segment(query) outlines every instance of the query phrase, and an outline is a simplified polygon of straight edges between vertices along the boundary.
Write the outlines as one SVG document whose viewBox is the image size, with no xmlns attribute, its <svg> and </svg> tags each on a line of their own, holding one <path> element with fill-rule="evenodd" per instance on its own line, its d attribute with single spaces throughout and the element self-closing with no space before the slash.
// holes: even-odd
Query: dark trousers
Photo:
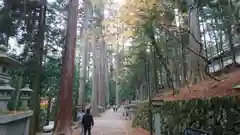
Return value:
<svg viewBox="0 0 240 135">
<path fill-rule="evenodd" d="M 87 135 L 87 131 L 88 133 L 88 135 L 92 135 L 91 134 L 91 128 L 84 128 L 84 135 Z"/>
</svg>

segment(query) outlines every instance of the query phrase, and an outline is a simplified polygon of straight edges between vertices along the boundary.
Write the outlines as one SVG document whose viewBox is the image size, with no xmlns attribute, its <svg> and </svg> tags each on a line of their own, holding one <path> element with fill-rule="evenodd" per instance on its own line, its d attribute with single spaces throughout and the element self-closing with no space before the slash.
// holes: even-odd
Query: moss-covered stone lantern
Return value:
<svg viewBox="0 0 240 135">
<path fill-rule="evenodd" d="M 9 100 L 11 100 L 12 94 L 12 93 L 15 89 L 10 86 L 10 85 L 5 82 L 5 84 L 2 84 L 0 87 L 0 106 L 1 110 L 7 110 L 7 105 Z"/>
<path fill-rule="evenodd" d="M 33 90 L 29 88 L 29 87 L 28 83 L 24 88 L 20 89 L 20 100 L 22 100 L 22 107 L 27 107 L 28 105 L 28 99 L 29 101 L 31 96 L 30 95 Z"/>
<path fill-rule="evenodd" d="M 7 47 L 4 45 L 0 45 L 0 110 L 8 110 L 7 107 L 8 101 L 12 99 L 11 98 L 12 94 L 15 89 L 10 86 L 10 82 L 11 78 L 8 75 L 7 70 L 8 68 L 12 68 L 20 66 L 20 63 L 8 56 L 6 52 L 7 52 Z"/>
</svg>

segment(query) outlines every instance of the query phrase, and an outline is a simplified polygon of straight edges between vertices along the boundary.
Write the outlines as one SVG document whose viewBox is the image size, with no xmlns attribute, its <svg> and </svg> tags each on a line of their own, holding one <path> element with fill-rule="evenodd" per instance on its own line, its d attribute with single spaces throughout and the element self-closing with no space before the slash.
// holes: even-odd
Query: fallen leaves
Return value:
<svg viewBox="0 0 240 135">
<path fill-rule="evenodd" d="M 211 97 L 224 96 L 236 96 L 240 95 L 240 90 L 239 90 L 232 88 L 234 84 L 235 85 L 240 84 L 240 72 L 239 70 L 235 70 L 235 71 L 225 74 L 218 76 L 223 80 L 219 82 L 212 80 L 205 80 L 199 83 L 192 86 L 192 89 L 194 89 L 194 91 L 189 92 L 189 90 L 187 86 L 180 89 L 180 93 L 177 95 L 173 96 L 171 91 L 165 92 L 163 94 L 159 95 L 154 99 L 159 100 L 187 100 L 203 98 Z"/>
</svg>

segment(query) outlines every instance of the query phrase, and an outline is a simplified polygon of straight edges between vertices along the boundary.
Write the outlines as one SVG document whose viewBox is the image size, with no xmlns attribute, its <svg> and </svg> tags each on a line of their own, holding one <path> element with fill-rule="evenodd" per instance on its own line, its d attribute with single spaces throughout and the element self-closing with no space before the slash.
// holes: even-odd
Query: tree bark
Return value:
<svg viewBox="0 0 240 135">
<path fill-rule="evenodd" d="M 110 70 L 109 77 L 108 78 L 109 82 L 113 80 L 113 56 L 111 50 L 112 52 L 112 45 L 109 46 L 110 51 L 109 54 L 109 58 L 110 63 L 109 66 L 110 64 L 109 68 Z M 108 92 L 107 95 L 108 95 L 107 100 L 110 105 L 111 96 L 110 93 L 110 87 L 111 87 L 110 83 L 108 83 L 109 87 L 108 91 L 106 92 Z"/>
<path fill-rule="evenodd" d="M 23 71 L 20 71 L 20 73 L 18 81 L 17 88 L 15 92 L 14 98 L 14 102 L 13 106 L 14 104 L 13 109 L 16 110 L 17 110 L 18 106 L 20 91 L 21 87 L 22 89 L 23 79 Z"/>
<path fill-rule="evenodd" d="M 104 52 L 104 59 L 103 57 L 104 62 L 103 60 L 104 64 L 104 75 L 105 79 L 104 77 L 105 83 L 104 81 L 105 85 L 105 92 L 104 90 L 105 95 L 103 96 L 105 96 L 104 101 L 105 99 L 105 108 L 109 103 L 109 83 L 108 76 L 109 78 L 108 67 L 108 63 L 107 50 L 107 46 L 105 42 L 104 43 L 104 47 L 103 52 L 104 50 L 103 54 Z"/>
<path fill-rule="evenodd" d="M 95 63 L 95 70 L 96 68 L 95 72 L 96 70 L 95 75 L 95 77 L 96 81 L 95 79 L 96 87 L 96 93 L 97 107 L 96 105 L 98 111 L 99 102 L 101 101 L 99 101 L 100 99 L 100 93 L 99 95 L 100 91 L 100 66 L 99 51 L 99 43 L 97 39 L 95 45 L 96 49 L 95 47 L 96 51 L 95 49 L 96 54 L 95 61 L 96 65 Z M 98 112 L 99 114 L 99 111 Z"/>
<path fill-rule="evenodd" d="M 106 97 L 107 101 L 106 99 L 106 104 L 109 105 L 110 103 L 110 96 L 109 81 L 109 70 L 107 69 L 109 69 L 108 65 L 108 61 L 107 48 L 105 44 L 105 59 L 104 57 L 105 61 L 105 76 L 106 90 Z"/>
<path fill-rule="evenodd" d="M 119 74 L 119 69 L 120 71 L 119 67 L 120 63 L 119 57 L 119 53 L 117 51 L 116 58 L 116 99 L 115 104 L 118 105 L 119 105 L 119 93 L 120 89 Z"/>
<path fill-rule="evenodd" d="M 97 52 L 96 47 L 96 39 L 95 35 L 93 35 L 92 44 L 93 60 L 92 78 L 92 94 L 91 105 L 92 115 L 95 116 L 98 114 L 97 103 L 98 105 L 98 100 L 97 96 L 98 98 L 97 91 L 98 89 L 97 82 L 98 84 L 97 80 L 98 82 L 97 75 L 97 54 L 96 50 Z"/>
<path fill-rule="evenodd" d="M 105 73 L 104 64 L 104 58 L 103 60 L 104 56 L 103 57 L 104 53 L 104 49 L 103 51 L 105 44 L 104 46 L 103 38 L 101 35 L 98 42 L 100 47 L 99 48 L 99 104 L 102 108 L 103 107 L 105 106 L 105 75 L 104 71 Z"/>
<path fill-rule="evenodd" d="M 189 62 L 188 67 L 189 71 L 190 71 L 188 75 L 188 81 L 189 81 L 194 84 L 202 80 L 203 79 L 202 75 L 204 70 L 204 61 L 197 56 L 190 52 L 189 51 L 188 60 Z M 200 34 L 200 30 L 198 14 L 198 8 L 195 6 L 191 9 L 190 14 L 190 33 L 192 33 L 196 39 L 200 42 L 201 41 Z M 189 48 L 192 50 L 201 54 L 202 49 L 199 44 L 198 45 L 192 36 L 193 35 L 189 35 Z"/>
<path fill-rule="evenodd" d="M 119 28 L 117 26 L 117 45 L 116 60 L 116 72 L 115 77 L 116 75 L 115 79 L 116 77 L 116 99 L 115 104 L 118 105 L 119 105 L 119 96 L 120 86 L 119 77 L 120 63 L 120 50 L 118 41 L 119 35 L 118 30 L 119 32 Z"/>
<path fill-rule="evenodd" d="M 47 115 L 46 124 L 44 125 L 48 125 L 50 120 L 51 104 L 52 98 L 53 97 L 48 97 L 48 102 Z"/>
<path fill-rule="evenodd" d="M 74 76 L 74 64 L 76 45 L 76 31 L 77 27 L 78 9 L 78 0 L 69 0 L 68 14 L 67 29 L 66 38 L 63 53 L 63 65 L 61 73 L 61 79 L 59 95 L 59 100 L 60 104 L 59 109 L 57 116 L 57 123 L 56 129 L 54 133 L 54 135 L 58 135 L 62 134 L 67 135 L 71 135 L 72 133 L 71 125 L 72 119 L 72 90 L 73 84 L 72 84 Z"/>
<path fill-rule="evenodd" d="M 186 83 L 187 74 L 186 70 L 187 72 L 186 66 L 187 68 L 186 63 L 186 53 L 184 52 L 186 52 L 184 47 L 182 43 L 180 44 L 182 44 L 181 47 L 182 45 L 181 52 L 181 61 L 182 67 L 181 65 L 182 69 L 181 67 L 182 71 L 181 80 L 181 84 L 183 87 Z"/>
<path fill-rule="evenodd" d="M 228 24 L 227 29 L 228 40 L 230 48 L 232 55 L 232 61 L 234 66 L 237 64 L 236 59 L 235 47 L 234 46 L 232 33 L 232 29 L 231 25 Z"/>
<path fill-rule="evenodd" d="M 32 88 L 33 90 L 31 97 L 31 103 L 30 105 L 33 110 L 33 115 L 30 124 L 30 128 L 29 134 L 31 135 L 35 135 L 37 131 L 40 131 L 39 123 L 40 107 L 40 95 L 39 95 L 41 87 L 41 80 L 42 68 L 43 50 L 44 42 L 45 26 L 46 10 L 47 2 L 48 1 L 44 0 L 43 4 L 41 8 L 41 12 L 39 24 L 39 31 L 38 36 L 39 34 L 38 43 L 34 46 L 36 46 L 35 50 L 34 54 L 35 53 L 36 70 L 35 74 L 33 74 Z"/>
<path fill-rule="evenodd" d="M 154 48 L 151 47 L 152 57 L 151 57 L 153 62 L 152 63 L 153 71 L 154 83 L 154 87 L 152 87 L 156 90 L 154 90 L 157 94 L 159 90 L 159 81 L 157 71 L 157 67 L 156 54 Z"/>
<path fill-rule="evenodd" d="M 107 76 L 108 76 L 107 65 L 106 66 L 107 62 L 107 58 L 106 54 L 107 56 L 106 45 L 103 37 L 101 34 L 100 38 L 100 42 L 99 40 L 100 46 L 100 79 L 99 77 L 100 81 L 100 102 L 99 100 L 100 106 L 101 106 L 105 108 L 106 102 L 106 95 L 108 83 Z"/>
<path fill-rule="evenodd" d="M 91 105 L 92 115 L 94 116 L 98 115 L 98 107 L 97 109 L 98 103 L 98 93 L 99 87 L 98 72 L 99 72 L 98 67 L 99 66 L 98 61 L 98 49 L 97 51 L 98 47 L 97 37 L 96 28 L 96 23 L 94 23 L 91 25 L 92 35 L 92 48 L 93 58 L 92 56 L 93 61 L 92 78 L 92 85 L 93 83 L 92 90 L 92 94 Z M 93 20 L 94 22 L 97 20 Z M 92 7 L 94 6 L 93 4 Z"/>
<path fill-rule="evenodd" d="M 82 105 L 83 107 L 85 96 L 86 79 L 87 70 L 88 58 L 88 35 L 89 37 L 88 30 L 88 21 L 90 17 L 91 12 L 89 12 L 89 7 L 91 10 L 91 8 L 88 1 L 86 0 L 84 0 L 85 12 L 84 10 L 85 17 L 84 24 L 83 28 L 84 26 L 83 35 L 82 33 L 83 37 L 83 48 L 84 52 L 83 50 L 82 61 L 82 67 L 80 71 L 80 81 L 79 79 L 80 83 L 79 92 L 78 105 Z"/>
</svg>

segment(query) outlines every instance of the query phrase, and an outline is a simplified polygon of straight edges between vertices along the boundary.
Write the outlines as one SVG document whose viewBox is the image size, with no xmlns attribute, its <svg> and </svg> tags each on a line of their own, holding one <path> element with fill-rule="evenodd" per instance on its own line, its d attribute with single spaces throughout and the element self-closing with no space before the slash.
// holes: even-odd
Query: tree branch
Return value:
<svg viewBox="0 0 240 135">
<path fill-rule="evenodd" d="M 170 84 L 173 90 L 173 95 L 175 92 L 175 88 L 174 88 L 172 76 L 170 74 L 170 70 L 169 70 L 167 65 L 163 59 L 165 57 L 162 55 L 161 54 L 159 51 L 159 46 L 158 48 L 156 40 L 154 36 L 153 29 L 152 29 L 149 35 L 148 34 L 150 41 L 151 39 L 151 43 L 155 49 L 155 50 L 157 54 L 158 58 L 163 65 L 167 73 L 167 76 L 168 80 L 172 83 Z"/>
<path fill-rule="evenodd" d="M 190 31 L 186 31 L 186 30 L 180 27 L 178 27 L 174 25 L 160 24 L 161 28 L 162 29 L 168 33 L 172 38 L 178 42 L 182 43 L 182 45 L 186 43 L 184 43 L 176 37 L 168 30 L 164 27 L 163 26 L 163 25 L 173 27 L 180 28 L 180 30 L 185 31 L 183 32 L 191 35 L 191 36 L 198 45 L 200 45 L 200 49 L 198 53 L 193 50 L 185 45 L 186 46 L 182 46 L 184 47 L 191 52 L 197 56 L 203 59 L 206 63 L 205 68 L 204 66 L 204 71 L 206 74 L 208 76 L 214 80 L 216 81 L 220 81 L 220 80 L 216 78 L 208 72 L 208 65 L 211 64 L 211 61 L 206 58 L 203 56 L 201 54 L 203 48 L 203 44 L 199 41 L 196 38 Z M 180 33 L 182 32 L 177 32 Z"/>
</svg>

